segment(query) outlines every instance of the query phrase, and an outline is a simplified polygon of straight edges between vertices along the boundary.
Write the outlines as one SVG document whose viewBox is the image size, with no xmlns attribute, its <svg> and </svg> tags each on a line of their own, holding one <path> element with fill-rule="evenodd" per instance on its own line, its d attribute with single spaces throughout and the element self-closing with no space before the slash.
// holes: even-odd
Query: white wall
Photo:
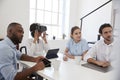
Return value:
<svg viewBox="0 0 120 80">
<path fill-rule="evenodd" d="M 70 0 L 70 8 L 69 12 L 70 10 L 69 21 L 69 26 L 71 27 L 75 26 L 79 26 L 80 24 L 79 25 L 80 19 L 79 13 L 80 7 L 79 5 L 80 1 L 81 0 Z"/>
<path fill-rule="evenodd" d="M 66 47 L 67 41 L 69 40 L 48 40 L 49 45 L 51 49 L 59 48 L 59 52 L 62 53 L 64 53 L 64 51 Z"/>
<path fill-rule="evenodd" d="M 29 0 L 0 0 L 0 20 L 1 18 L 0 25 L 0 37 L 5 37 L 6 35 L 6 29 L 9 23 L 14 22 L 12 21 L 18 22 L 22 24 L 25 32 L 24 34 L 24 38 L 23 43 L 24 45 L 24 43 L 28 37 L 29 35 Z M 92 15 L 86 18 L 86 20 L 82 23 L 84 23 L 83 28 L 83 37 L 89 41 L 94 41 L 98 38 L 96 38 L 98 33 L 98 28 L 102 23 L 106 22 L 110 22 L 111 18 L 111 4 L 107 5 L 104 9 L 103 7 L 100 11 L 98 11 Z M 70 32 L 71 26 L 72 27 L 76 25 L 79 26 L 80 24 L 80 18 L 86 14 L 99 6 L 109 0 L 91 0 L 93 1 L 89 0 L 70 0 L 70 10 L 67 11 L 70 11 L 69 20 L 69 24 L 67 23 L 64 24 L 70 25 L 69 26 L 70 28 L 67 28 Z"/>
<path fill-rule="evenodd" d="M 82 36 L 89 41 L 95 41 L 97 40 L 98 30 L 99 26 L 104 23 L 111 23 L 111 15 L 112 3 L 110 3 L 108 4 L 102 8 L 91 15 L 85 18 L 83 21 Z M 80 26 L 80 18 L 89 13 L 90 12 L 103 4 L 109 0 L 71 0 L 70 15 L 70 27 L 72 27 L 76 25 Z"/>
<path fill-rule="evenodd" d="M 24 36 L 24 41 L 26 37 L 27 39 L 28 37 L 29 31 L 28 27 L 29 29 L 29 0 L 0 0 L 0 20 L 1 18 L 0 23 L 0 29 L 1 27 L 0 32 L 0 37 L 5 37 L 6 35 L 6 30 L 9 23 L 13 22 L 17 22 L 21 24 L 22 24 L 23 27 L 25 31 Z"/>
</svg>

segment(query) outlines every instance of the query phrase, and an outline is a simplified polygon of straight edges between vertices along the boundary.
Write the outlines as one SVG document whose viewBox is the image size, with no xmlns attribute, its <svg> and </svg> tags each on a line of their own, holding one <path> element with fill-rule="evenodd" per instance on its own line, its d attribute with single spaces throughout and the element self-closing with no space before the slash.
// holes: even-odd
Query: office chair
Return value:
<svg viewBox="0 0 120 80">
<path fill-rule="evenodd" d="M 101 36 L 102 35 L 98 34 L 97 39 L 98 40 L 100 40 Z"/>
<path fill-rule="evenodd" d="M 26 46 L 22 46 L 20 49 L 20 53 L 21 51 L 22 53 L 24 48 L 25 54 L 27 54 L 27 50 Z"/>
</svg>

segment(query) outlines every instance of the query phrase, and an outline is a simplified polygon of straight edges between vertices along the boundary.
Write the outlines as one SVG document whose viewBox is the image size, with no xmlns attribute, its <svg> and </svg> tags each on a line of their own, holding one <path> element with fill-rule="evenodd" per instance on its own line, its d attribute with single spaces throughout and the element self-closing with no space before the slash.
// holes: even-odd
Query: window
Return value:
<svg viewBox="0 0 120 80">
<path fill-rule="evenodd" d="M 65 27 L 69 27 L 69 25 L 66 26 L 65 23 L 68 23 L 69 19 L 70 18 L 66 19 L 65 20 L 66 16 L 70 16 L 65 14 L 67 13 L 67 14 L 69 13 L 65 11 L 69 11 L 64 9 L 66 9 L 66 5 L 70 3 L 66 2 L 70 0 L 30 0 L 30 24 L 36 22 L 37 22 L 43 25 L 47 26 L 48 39 L 52 39 L 53 37 L 54 36 L 59 39 L 61 39 L 63 34 L 63 33 L 67 35 L 68 34 L 68 30 L 63 30 L 67 28 Z"/>
</svg>

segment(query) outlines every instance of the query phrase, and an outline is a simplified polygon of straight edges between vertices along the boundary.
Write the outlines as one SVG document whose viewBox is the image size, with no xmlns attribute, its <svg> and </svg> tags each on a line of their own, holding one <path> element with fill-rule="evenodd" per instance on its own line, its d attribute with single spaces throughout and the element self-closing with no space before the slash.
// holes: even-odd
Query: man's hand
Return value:
<svg viewBox="0 0 120 80">
<path fill-rule="evenodd" d="M 35 58 L 35 62 L 40 62 L 46 57 L 40 56 L 39 56 Z"/>
<path fill-rule="evenodd" d="M 33 70 L 36 71 L 41 70 L 45 68 L 45 66 L 43 62 L 41 61 L 42 62 L 37 62 L 37 64 L 31 68 L 35 69 Z"/>
<path fill-rule="evenodd" d="M 96 60 L 96 64 L 99 66 L 106 67 L 110 66 L 110 63 L 106 61 L 107 62 L 97 61 Z"/>
</svg>

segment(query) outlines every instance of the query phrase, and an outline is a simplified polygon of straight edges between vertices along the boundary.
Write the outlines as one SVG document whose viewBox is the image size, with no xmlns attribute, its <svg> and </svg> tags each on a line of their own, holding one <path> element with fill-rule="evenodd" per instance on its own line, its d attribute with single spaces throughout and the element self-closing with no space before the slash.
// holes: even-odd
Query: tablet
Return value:
<svg viewBox="0 0 120 80">
<path fill-rule="evenodd" d="M 43 64 L 44 62 L 45 67 L 51 67 L 51 61 L 47 60 L 49 59 L 44 58 L 43 60 L 42 58 Z"/>
<path fill-rule="evenodd" d="M 47 55 L 46 53 L 46 57 L 47 59 L 58 58 L 58 55 L 57 54 L 59 50 L 59 48 L 55 49 L 52 49 L 48 50 Z"/>
</svg>

